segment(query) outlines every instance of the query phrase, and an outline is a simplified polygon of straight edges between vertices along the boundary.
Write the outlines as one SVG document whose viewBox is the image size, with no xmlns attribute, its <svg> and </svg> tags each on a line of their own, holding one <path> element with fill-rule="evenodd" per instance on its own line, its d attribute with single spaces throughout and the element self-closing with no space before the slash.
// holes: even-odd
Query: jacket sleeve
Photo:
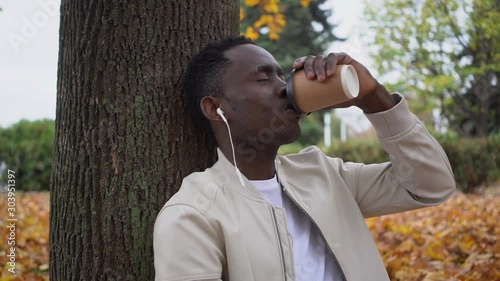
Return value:
<svg viewBox="0 0 500 281">
<path fill-rule="evenodd" d="M 351 184 L 355 198 L 362 212 L 365 217 L 377 216 L 430 206 L 437 205 L 445 201 L 453 194 L 456 185 L 449 161 L 444 151 L 437 141 L 429 134 L 424 125 L 417 117 L 410 113 L 405 101 L 402 97 L 398 104 L 389 110 L 383 112 L 366 115 L 374 127 L 383 149 L 390 155 L 390 162 L 379 164 L 344 163 L 348 166 L 352 165 L 356 167 L 344 167 L 356 173 Z"/>
<path fill-rule="evenodd" d="M 155 279 L 157 281 L 218 280 L 222 279 L 223 264 L 225 264 L 222 246 L 214 229 L 204 216 L 197 210 L 190 206 L 184 205 L 171 205 L 163 208 L 156 219 L 153 236 Z"/>
</svg>

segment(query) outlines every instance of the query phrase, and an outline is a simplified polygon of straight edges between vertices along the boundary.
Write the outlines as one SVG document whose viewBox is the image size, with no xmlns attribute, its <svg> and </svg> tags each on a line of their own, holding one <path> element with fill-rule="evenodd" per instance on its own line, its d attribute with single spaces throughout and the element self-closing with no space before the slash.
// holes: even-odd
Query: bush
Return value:
<svg viewBox="0 0 500 281">
<path fill-rule="evenodd" d="M 280 155 L 284 155 L 296 153 L 300 151 L 305 148 L 302 144 L 297 141 L 286 145 L 283 145 L 279 148 L 278 153 Z"/>
<path fill-rule="evenodd" d="M 379 163 L 389 161 L 389 157 L 387 153 L 382 149 L 380 144 L 376 138 L 372 140 L 350 140 L 346 142 L 336 142 L 329 148 L 322 148 L 323 151 L 328 155 L 332 157 L 337 157 L 342 159 L 346 162 L 360 162 L 369 164 L 372 163 Z"/>
<path fill-rule="evenodd" d="M 0 128 L 0 163 L 3 168 L 13 170 L 16 174 L 16 189 L 28 191 L 35 191 L 48 190 L 49 188 L 52 165 L 52 161 L 55 127 L 54 121 L 50 120 L 29 121 L 23 120 L 7 128 Z M 3 171 L 0 175 L 0 183 L 5 184 L 7 172 Z"/>
<path fill-rule="evenodd" d="M 467 192 L 483 184 L 487 184 L 500 178 L 500 134 L 494 135 L 484 138 L 461 138 L 453 134 L 436 135 L 437 140 L 440 142 L 447 154 L 454 172 L 457 184 L 460 189 Z"/>
<path fill-rule="evenodd" d="M 344 143 L 337 139 L 334 139 L 331 147 L 328 148 L 321 145 L 318 145 L 323 152 L 331 157 L 337 157 L 343 159 L 344 161 L 370 163 L 378 163 L 388 161 L 389 159 L 388 155 L 382 149 L 377 139 L 367 141 L 365 140 L 350 140 Z M 281 155 L 296 153 L 310 145 L 305 146 L 297 141 L 293 143 L 281 146 L 278 152 Z"/>
</svg>

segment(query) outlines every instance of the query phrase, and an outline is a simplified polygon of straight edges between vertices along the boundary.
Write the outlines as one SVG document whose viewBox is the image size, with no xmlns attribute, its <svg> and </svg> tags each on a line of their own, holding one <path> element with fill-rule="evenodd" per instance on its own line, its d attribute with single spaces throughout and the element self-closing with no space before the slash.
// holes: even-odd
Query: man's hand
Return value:
<svg viewBox="0 0 500 281">
<path fill-rule="evenodd" d="M 354 105 L 362 109 L 364 113 L 372 113 L 384 111 L 390 109 L 397 103 L 383 85 L 379 84 L 377 80 L 371 75 L 367 68 L 355 60 L 345 53 L 331 53 L 326 56 L 313 56 L 311 55 L 299 58 L 293 64 L 293 69 L 299 69 L 303 68 L 308 79 L 312 80 L 316 79 L 320 82 L 324 82 L 329 77 L 336 75 L 336 65 L 348 64 L 354 67 L 358 76 L 360 89 L 358 97 L 338 105 L 337 107 L 348 107 Z"/>
</svg>

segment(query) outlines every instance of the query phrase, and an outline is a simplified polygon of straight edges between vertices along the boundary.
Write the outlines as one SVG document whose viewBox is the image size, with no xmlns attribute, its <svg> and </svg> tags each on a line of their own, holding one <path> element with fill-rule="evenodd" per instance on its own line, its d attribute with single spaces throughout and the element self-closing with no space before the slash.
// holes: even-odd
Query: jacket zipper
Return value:
<svg viewBox="0 0 500 281">
<path fill-rule="evenodd" d="M 346 281 L 347 280 L 345 276 L 344 272 L 333 251 L 330 247 L 323 234 L 323 233 L 317 224 L 312 218 L 293 198 L 285 189 L 284 191 L 285 193 L 296 206 L 305 214 L 314 225 L 319 232 L 326 247 L 329 251 L 332 257 L 335 261 L 339 268 L 341 273 L 342 280 Z"/>
<path fill-rule="evenodd" d="M 345 276 L 344 272 L 333 251 L 326 240 L 324 235 L 318 225 L 313 219 L 297 202 L 285 189 L 283 185 L 281 183 L 280 178 L 278 172 L 278 166 L 276 162 L 275 163 L 275 169 L 279 184 L 283 187 L 283 190 L 285 193 L 296 206 L 305 214 L 314 225 L 319 232 L 323 241 L 330 253 L 332 257 L 335 261 L 339 268 L 341 273 L 342 280 L 346 281 L 347 280 Z"/>
<path fill-rule="evenodd" d="M 286 272 L 284 259 L 285 259 L 282 247 L 282 243 L 278 227 L 275 211 L 273 206 L 270 206 L 272 210 L 274 223 L 275 225 L 277 235 L 279 244 L 279 247 L 281 255 L 281 260 L 283 271 L 283 275 L 284 279 L 282 280 L 286 280 Z"/>
</svg>

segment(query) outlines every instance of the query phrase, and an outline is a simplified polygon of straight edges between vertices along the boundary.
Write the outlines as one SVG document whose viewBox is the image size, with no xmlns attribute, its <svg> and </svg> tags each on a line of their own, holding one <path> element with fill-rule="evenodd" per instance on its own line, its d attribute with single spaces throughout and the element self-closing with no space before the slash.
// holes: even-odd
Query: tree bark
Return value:
<svg viewBox="0 0 500 281">
<path fill-rule="evenodd" d="M 208 41 L 239 33 L 239 2 L 235 0 L 95 1 L 62 0 L 61 9 L 60 41 L 56 122 L 56 133 L 51 191 L 50 241 L 50 280 L 154 280 L 152 239 L 153 225 L 157 214 L 168 198 L 178 190 L 182 178 L 194 171 L 203 169 L 213 163 L 215 154 L 208 137 L 194 130 L 182 94 L 183 73 L 192 54 Z"/>
</svg>

